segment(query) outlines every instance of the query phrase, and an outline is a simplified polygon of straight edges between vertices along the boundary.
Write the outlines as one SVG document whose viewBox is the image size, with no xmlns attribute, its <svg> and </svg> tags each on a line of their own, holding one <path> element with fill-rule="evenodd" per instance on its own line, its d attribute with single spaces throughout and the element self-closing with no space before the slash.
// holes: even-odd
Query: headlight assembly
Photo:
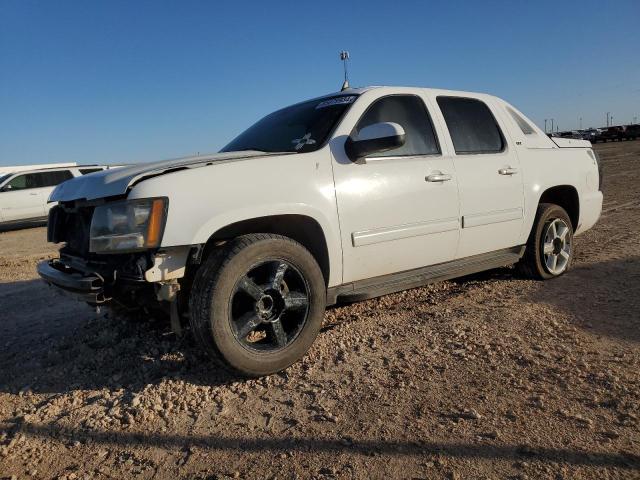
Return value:
<svg viewBox="0 0 640 480">
<path fill-rule="evenodd" d="M 151 198 L 116 202 L 100 206 L 95 209 L 93 214 L 90 231 L 90 251 L 96 253 L 121 253 L 149 249 L 158 247 L 161 241 L 167 216 L 168 204 L 168 198 Z"/>
</svg>

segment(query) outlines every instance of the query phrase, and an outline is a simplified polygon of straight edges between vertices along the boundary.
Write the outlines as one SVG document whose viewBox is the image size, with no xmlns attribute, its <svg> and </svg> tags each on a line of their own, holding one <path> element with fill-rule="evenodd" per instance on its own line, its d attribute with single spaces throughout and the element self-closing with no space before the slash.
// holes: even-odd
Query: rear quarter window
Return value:
<svg viewBox="0 0 640 480">
<path fill-rule="evenodd" d="M 515 122 L 521 130 L 525 135 L 533 135 L 536 133 L 532 126 L 521 116 L 519 114 L 509 107 L 505 107 Z"/>
</svg>

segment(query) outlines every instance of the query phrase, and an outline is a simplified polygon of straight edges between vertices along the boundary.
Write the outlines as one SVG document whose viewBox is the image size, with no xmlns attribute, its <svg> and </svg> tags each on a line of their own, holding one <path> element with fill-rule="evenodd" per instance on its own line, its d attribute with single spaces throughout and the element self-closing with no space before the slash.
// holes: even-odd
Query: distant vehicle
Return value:
<svg viewBox="0 0 640 480">
<path fill-rule="evenodd" d="M 555 136 L 562 138 L 581 139 L 583 139 L 582 134 L 578 131 L 575 130 L 571 131 L 567 131 L 561 132 Z"/>
<path fill-rule="evenodd" d="M 346 90 L 281 109 L 263 118 L 227 145 L 220 153 L 139 165 L 74 179 L 58 186 L 49 199 L 59 204 L 50 210 L 47 240 L 62 244 L 59 258 L 38 264 L 39 274 L 49 283 L 94 305 L 109 302 L 117 307 L 166 309 L 177 332 L 182 318 L 190 318 L 193 333 L 205 351 L 236 372 L 254 377 L 282 370 L 303 356 L 320 330 L 326 305 L 360 300 L 511 264 L 531 278 L 551 279 L 569 270 L 574 253 L 574 237 L 594 226 L 603 207 L 598 158 L 588 141 L 565 138 L 551 139 L 507 102 L 486 94 L 405 87 L 374 87 Z"/>
<path fill-rule="evenodd" d="M 623 134 L 625 139 L 630 140 L 634 140 L 638 138 L 640 138 L 640 124 L 633 124 L 631 125 L 627 125 L 623 127 L 624 131 Z"/>
<path fill-rule="evenodd" d="M 580 130 L 581 138 L 584 140 L 590 141 L 592 143 L 596 143 L 599 132 L 598 129 L 592 128 L 588 128 L 590 129 L 585 129 L 581 131 Z"/>
<path fill-rule="evenodd" d="M 619 141 L 624 139 L 624 127 L 620 126 L 611 126 L 605 129 L 604 129 L 601 135 L 601 139 L 605 142 L 610 141 Z"/>
<path fill-rule="evenodd" d="M 92 165 L 80 166 L 33 169 L 25 171 L 7 173 L 0 176 L 0 228 L 11 227 L 32 224 L 45 223 L 51 206 L 47 202 L 49 196 L 57 185 L 67 180 L 110 168 L 105 166 Z"/>
</svg>

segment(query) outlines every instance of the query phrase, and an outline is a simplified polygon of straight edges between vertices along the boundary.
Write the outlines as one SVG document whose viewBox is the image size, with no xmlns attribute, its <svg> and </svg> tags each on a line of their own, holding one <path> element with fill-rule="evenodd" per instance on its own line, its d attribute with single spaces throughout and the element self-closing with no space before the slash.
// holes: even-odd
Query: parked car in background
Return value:
<svg viewBox="0 0 640 480">
<path fill-rule="evenodd" d="M 0 228 L 12 227 L 16 226 L 46 222 L 49 210 L 52 205 L 47 203 L 49 196 L 56 186 L 67 180 L 107 169 L 110 167 L 94 165 L 48 168 L 8 173 L 0 177 Z"/>
<path fill-rule="evenodd" d="M 634 124 L 630 125 L 623 126 L 624 130 L 623 135 L 626 140 L 634 140 L 638 138 L 640 138 L 640 124 Z"/>
<path fill-rule="evenodd" d="M 596 143 L 598 134 L 598 129 L 590 128 L 589 129 L 585 129 L 581 131 L 580 130 L 581 138 L 584 140 L 590 141 L 592 143 Z"/>
<path fill-rule="evenodd" d="M 583 139 L 582 133 L 576 130 L 572 130 L 574 131 L 563 131 L 556 135 L 557 137 L 564 138 L 579 139 Z"/>
<path fill-rule="evenodd" d="M 624 128 L 621 126 L 610 126 L 603 130 L 601 138 L 604 142 L 611 141 L 616 141 L 624 139 Z"/>
<path fill-rule="evenodd" d="M 94 305 L 109 302 L 117 307 L 167 311 L 177 332 L 182 319 L 189 319 L 195 339 L 218 363 L 247 376 L 267 375 L 285 368 L 304 355 L 320 330 L 326 305 L 355 301 L 514 263 L 529 278 L 552 279 L 569 270 L 574 254 L 574 237 L 594 226 L 603 207 L 598 158 L 588 141 L 549 137 L 509 103 L 487 94 L 421 88 L 375 87 L 347 90 L 289 106 L 268 115 L 231 141 L 220 153 L 139 165 L 71 180 L 58 186 L 50 197 L 59 204 L 50 210 L 47 240 L 62 244 L 59 258 L 39 263 L 38 272 L 45 281 Z"/>
</svg>

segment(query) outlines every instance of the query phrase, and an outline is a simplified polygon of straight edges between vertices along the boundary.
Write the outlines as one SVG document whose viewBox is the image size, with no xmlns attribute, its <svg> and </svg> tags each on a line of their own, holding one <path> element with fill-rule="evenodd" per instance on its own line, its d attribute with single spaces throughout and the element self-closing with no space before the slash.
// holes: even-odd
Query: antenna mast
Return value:
<svg viewBox="0 0 640 480">
<path fill-rule="evenodd" d="M 341 91 L 343 91 L 349 88 L 348 74 L 347 63 L 350 58 L 349 53 L 349 52 L 345 50 L 340 52 L 340 58 L 343 63 L 344 71 L 344 81 L 342 86 Z"/>
</svg>

